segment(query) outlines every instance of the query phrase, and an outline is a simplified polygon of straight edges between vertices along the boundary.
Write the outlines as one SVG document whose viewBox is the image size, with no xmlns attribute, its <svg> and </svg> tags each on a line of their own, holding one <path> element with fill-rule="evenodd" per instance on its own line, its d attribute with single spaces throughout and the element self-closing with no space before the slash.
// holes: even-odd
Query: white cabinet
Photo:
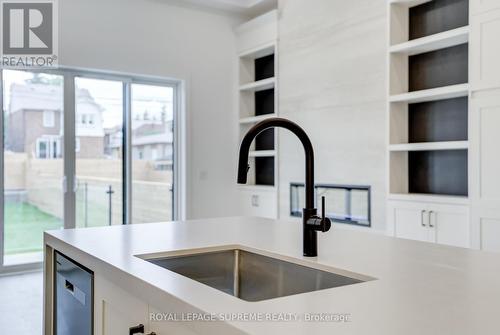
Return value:
<svg viewBox="0 0 500 335">
<path fill-rule="evenodd" d="M 473 15 L 471 18 L 471 26 L 470 49 L 471 64 L 470 79 L 472 91 L 494 88 L 500 88 L 500 45 L 499 41 L 500 31 L 500 8 L 495 10 L 489 11 L 479 15 Z M 492 0 L 499 5 L 499 0 Z"/>
<path fill-rule="evenodd" d="M 193 322 L 184 322 L 161 320 L 157 320 L 150 318 L 150 314 L 154 315 L 158 314 L 162 316 L 164 309 L 153 308 L 148 302 L 124 290 L 115 284 L 98 274 L 95 274 L 94 295 L 95 299 L 94 312 L 94 334 L 99 335 L 120 335 L 129 334 L 130 328 L 140 325 L 144 325 L 144 330 L 146 335 L 154 334 L 159 335 L 173 334 L 180 335 L 193 335 L 197 334 L 192 328 Z M 205 323 L 197 325 L 203 329 Z"/>
<path fill-rule="evenodd" d="M 468 206 L 458 205 L 444 205 L 432 203 L 405 201 L 389 201 L 389 222 L 391 233 L 396 237 L 462 247 L 469 247 L 470 243 L 469 222 L 469 211 Z"/>
<path fill-rule="evenodd" d="M 207 322 L 188 321 L 184 322 L 180 321 L 175 321 L 161 320 L 161 318 L 156 321 L 153 317 L 150 322 L 150 326 L 151 332 L 153 332 L 157 335 L 166 335 L 170 334 L 181 335 L 195 335 L 198 333 L 191 329 L 193 327 L 204 328 L 204 326 L 208 327 Z M 151 306 L 150 307 L 150 311 L 151 315 L 165 315 L 162 309 L 157 309 Z M 181 317 L 181 313 L 178 313 L 177 317 Z M 208 329 L 205 333 L 209 333 Z"/>
<path fill-rule="evenodd" d="M 390 216 L 389 219 L 390 223 L 394 230 L 394 236 L 402 238 L 424 241 L 429 241 L 429 230 L 427 226 L 428 218 L 426 211 L 420 203 L 406 202 L 391 202 L 389 206 L 390 208 L 389 212 Z"/>
<path fill-rule="evenodd" d="M 440 244 L 462 247 L 470 247 L 470 241 L 469 209 L 468 206 L 460 206 L 440 205 L 434 204 L 429 206 L 428 219 L 428 226 L 430 230 L 430 241 Z"/>
<path fill-rule="evenodd" d="M 480 205 L 490 208 L 500 208 L 500 179 L 499 175 L 500 167 L 500 152 L 499 148 L 500 138 L 500 89 L 482 92 L 477 92 L 472 95 L 470 116 L 471 122 L 471 176 L 472 180 L 471 194 L 473 202 L 480 202 Z"/>
<path fill-rule="evenodd" d="M 97 274 L 95 276 L 95 286 L 94 290 L 95 302 L 94 308 L 95 322 L 95 335 L 118 335 L 129 334 L 129 328 L 142 324 L 145 325 L 146 335 L 148 332 L 148 304 L 138 299 L 122 289 Z"/>
<path fill-rule="evenodd" d="M 500 212 L 493 216 L 489 216 L 479 217 L 479 222 L 478 220 L 480 234 L 479 239 L 480 243 L 479 248 L 484 251 L 495 252 L 500 252 Z"/>
<path fill-rule="evenodd" d="M 471 11 L 472 15 L 482 13 L 496 9 L 500 9 L 500 1 L 496 0 L 471 0 L 470 3 Z"/>
<path fill-rule="evenodd" d="M 500 168 L 500 89 L 472 93 L 471 103 L 471 153 L 470 157 L 471 195 L 472 246 L 478 249 L 500 252 L 500 178 L 499 174 Z"/>
</svg>

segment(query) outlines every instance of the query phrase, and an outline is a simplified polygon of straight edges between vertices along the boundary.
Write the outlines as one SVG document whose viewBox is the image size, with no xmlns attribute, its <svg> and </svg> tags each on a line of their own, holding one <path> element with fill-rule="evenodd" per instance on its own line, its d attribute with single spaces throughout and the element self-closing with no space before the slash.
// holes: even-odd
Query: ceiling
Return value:
<svg viewBox="0 0 500 335">
<path fill-rule="evenodd" d="M 182 0 L 189 3 L 211 8 L 214 8 L 218 9 L 237 13 L 252 16 L 264 13 L 277 7 L 277 0 Z"/>
</svg>

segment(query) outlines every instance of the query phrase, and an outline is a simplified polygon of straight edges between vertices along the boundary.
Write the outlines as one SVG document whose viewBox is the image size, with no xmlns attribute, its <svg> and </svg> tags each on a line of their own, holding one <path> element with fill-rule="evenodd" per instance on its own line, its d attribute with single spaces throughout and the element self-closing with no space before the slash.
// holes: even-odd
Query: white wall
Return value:
<svg viewBox="0 0 500 335">
<path fill-rule="evenodd" d="M 178 78 L 187 81 L 187 192 L 187 206 L 188 218 L 214 217 L 236 214 L 236 160 L 237 136 L 235 106 L 235 82 L 236 54 L 233 27 L 241 23 L 240 19 L 214 11 L 200 11 L 194 8 L 176 5 L 167 0 L 61 0 L 59 9 L 60 65 Z"/>
<path fill-rule="evenodd" d="M 385 148 L 386 134 L 386 0 L 358 0 L 354 1 L 336 0 L 280 0 L 279 5 L 280 12 L 279 29 L 279 58 L 280 116 L 294 120 L 304 127 L 310 136 L 316 150 L 316 180 L 319 183 L 372 185 L 372 223 L 375 230 L 383 230 L 385 226 L 386 156 Z M 289 218 L 289 182 L 300 182 L 304 181 L 303 150 L 298 140 L 284 131 L 280 131 L 280 218 Z"/>
</svg>

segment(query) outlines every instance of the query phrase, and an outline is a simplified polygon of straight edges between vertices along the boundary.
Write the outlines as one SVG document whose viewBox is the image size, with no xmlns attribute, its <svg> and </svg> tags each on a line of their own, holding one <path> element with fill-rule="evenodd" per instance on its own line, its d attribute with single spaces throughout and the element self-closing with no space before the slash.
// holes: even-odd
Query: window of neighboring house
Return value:
<svg viewBox="0 0 500 335">
<path fill-rule="evenodd" d="M 49 137 L 51 138 L 41 138 L 37 139 L 36 144 L 36 150 L 35 154 L 37 159 L 55 159 L 60 158 L 62 154 L 61 151 L 61 142 L 59 138 L 55 138 Z"/>
<path fill-rule="evenodd" d="M 92 114 L 91 113 L 88 117 L 88 121 L 89 125 L 93 125 L 94 123 L 94 115 Z"/>
<path fill-rule="evenodd" d="M 138 155 L 140 160 L 142 160 L 144 157 L 144 153 L 143 153 L 142 149 L 140 149 Z"/>
<path fill-rule="evenodd" d="M 48 143 L 46 140 L 42 139 L 38 139 L 36 145 L 36 158 L 41 159 L 47 159 L 49 150 Z"/>
<path fill-rule="evenodd" d="M 85 125 L 86 123 L 87 125 L 87 116 L 86 114 L 82 114 L 81 117 L 81 121 L 82 119 L 81 123 Z"/>
<path fill-rule="evenodd" d="M 49 127 L 54 127 L 55 125 L 55 112 L 53 111 L 44 111 L 43 114 L 43 126 L 48 128 Z"/>
</svg>

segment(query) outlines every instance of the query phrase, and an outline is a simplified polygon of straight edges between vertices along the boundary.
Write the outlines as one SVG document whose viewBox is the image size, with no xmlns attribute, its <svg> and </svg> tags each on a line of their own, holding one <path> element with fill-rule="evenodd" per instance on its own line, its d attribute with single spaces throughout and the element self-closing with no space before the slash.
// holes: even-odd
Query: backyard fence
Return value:
<svg viewBox="0 0 500 335">
<path fill-rule="evenodd" d="M 122 223 L 122 196 L 121 161 L 108 159 L 77 159 L 76 222 L 77 227 L 93 226 L 114 225 Z M 5 153 L 5 178 L 6 192 L 11 194 L 12 199 L 29 203 L 43 212 L 60 219 L 63 217 L 63 194 L 62 190 L 63 170 L 63 161 L 59 159 L 52 160 L 34 159 L 29 159 L 26 154 Z M 144 161 L 134 161 L 133 166 L 132 223 L 140 223 L 164 221 L 172 220 L 172 171 L 156 171 L 152 162 Z"/>
</svg>

